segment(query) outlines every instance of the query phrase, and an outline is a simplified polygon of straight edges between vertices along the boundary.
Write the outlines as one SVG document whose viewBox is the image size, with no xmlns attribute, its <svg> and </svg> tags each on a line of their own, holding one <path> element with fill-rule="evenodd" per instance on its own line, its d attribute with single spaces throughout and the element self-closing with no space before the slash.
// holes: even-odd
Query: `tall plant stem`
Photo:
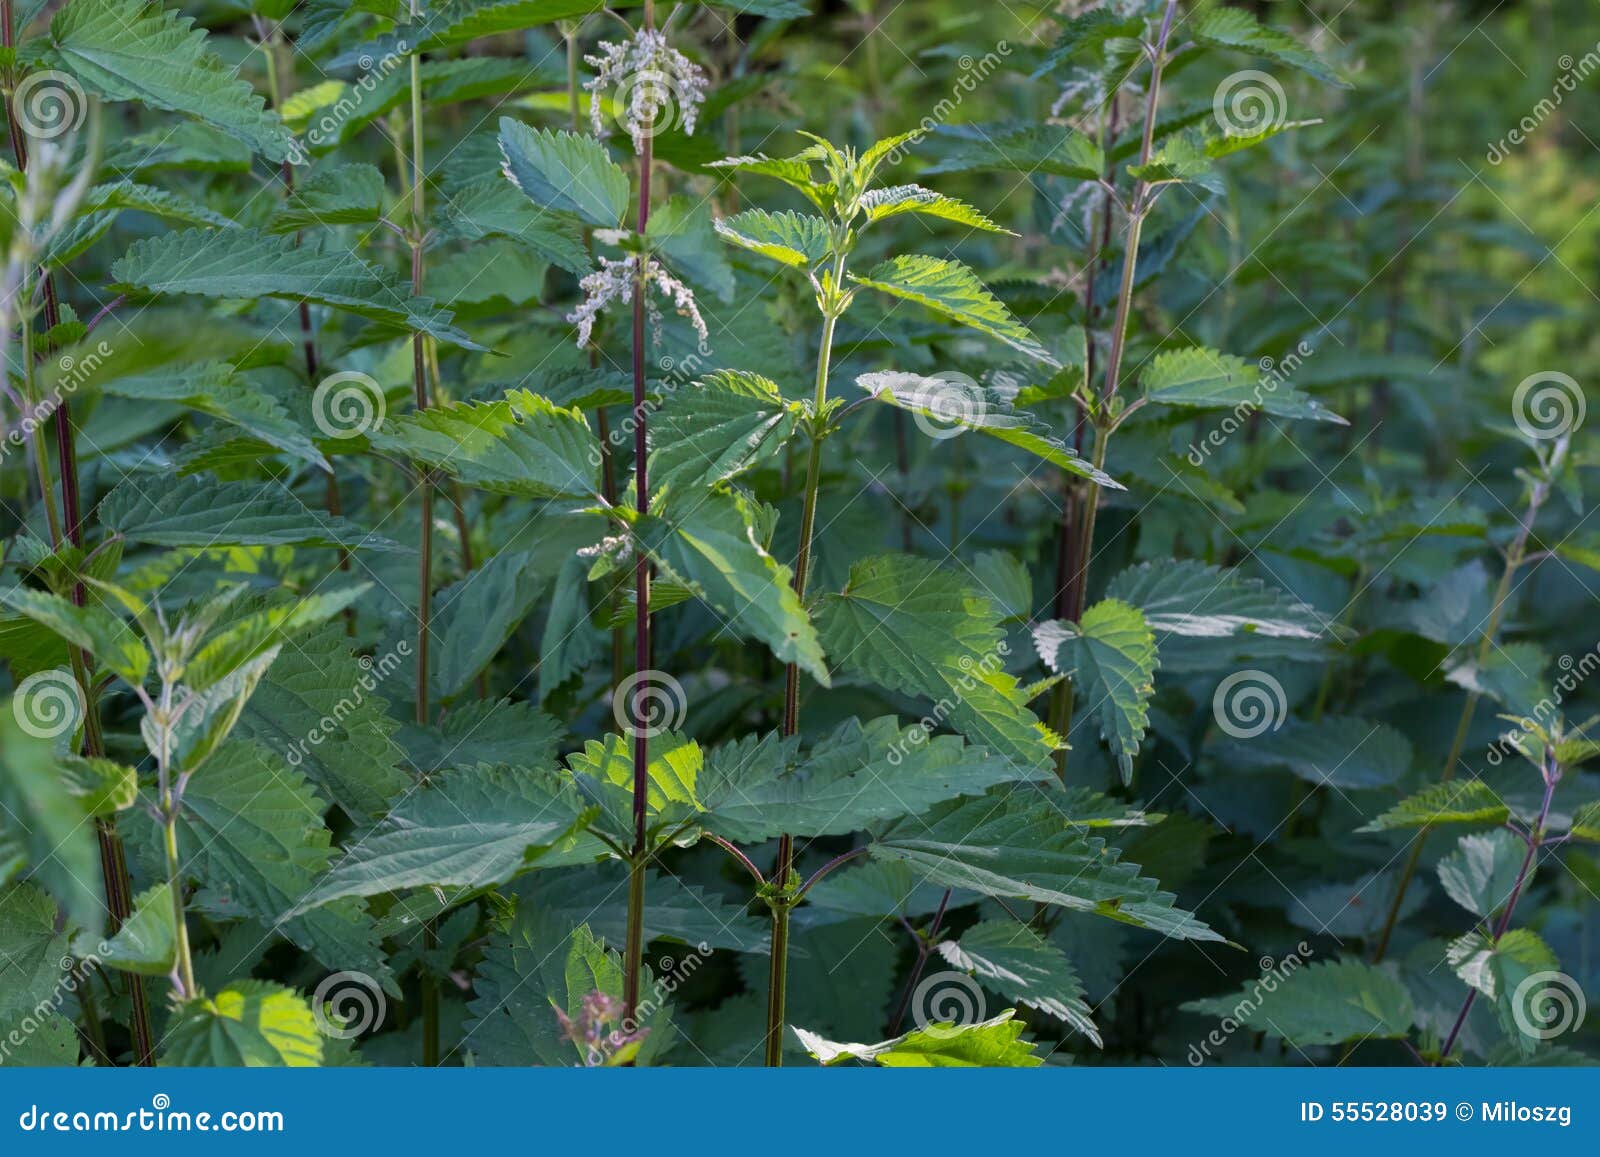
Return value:
<svg viewBox="0 0 1600 1157">
<path fill-rule="evenodd" d="M 1055 599 L 1053 608 L 1056 619 L 1075 619 L 1073 589 L 1084 562 L 1077 554 L 1076 523 L 1081 502 L 1080 489 L 1074 476 L 1064 474 L 1061 495 L 1062 506 L 1058 531 Z M 1109 187 L 1102 194 L 1097 230 L 1092 227 L 1086 239 L 1084 313 L 1085 349 L 1085 384 L 1095 381 L 1095 343 L 1092 329 L 1097 300 L 1098 268 L 1109 245 L 1114 195 Z M 1074 706 L 1075 684 L 1066 678 L 1052 690 L 1048 718 L 1049 728 L 1062 738 L 1064 746 L 1056 752 L 1057 775 L 1065 780 L 1069 754 L 1065 742 L 1069 735 Z M 1099 142 L 1103 150 L 1116 129 L 1116 93 L 1109 94 L 1099 127 Z M 1081 400 L 1072 400 L 1074 449 L 1081 454 L 1087 416 Z"/>
<path fill-rule="evenodd" d="M 1554 790 L 1561 774 L 1561 768 L 1548 748 L 1545 753 L 1543 770 L 1545 785 L 1540 812 L 1536 821 L 1525 835 L 1526 851 L 1500 917 L 1492 933 L 1491 947 L 1497 946 L 1508 930 L 1515 910 L 1528 880 L 1542 841 L 1543 832 L 1552 804 Z M 1463 1028 L 1478 995 L 1478 988 L 1471 987 L 1459 1012 L 1441 1048 L 1440 1063 L 1447 1061 Z"/>
<path fill-rule="evenodd" d="M 647 813 L 649 746 L 645 718 L 645 680 L 638 677 L 632 690 L 633 701 L 627 714 L 634 724 L 632 797 L 634 840 L 629 865 L 629 899 L 624 958 L 624 1016 L 632 1018 L 638 1006 L 644 942 L 645 886 L 648 859 Z M 646 367 L 646 293 L 648 289 L 648 255 L 640 254 L 632 303 L 632 389 L 635 471 L 635 510 L 641 516 L 648 513 L 648 417 Z M 651 564 L 642 547 L 635 546 L 635 676 L 640 675 L 652 666 L 650 604 Z M 642 240 L 648 226 L 651 204 L 653 152 L 653 137 L 646 133 L 638 157 L 638 196 L 634 232 Z M 653 30 L 655 14 L 653 0 L 645 0 L 643 29 Z"/>
<path fill-rule="evenodd" d="M 430 469 L 421 467 L 418 486 L 420 522 L 415 715 L 416 723 L 425 727 L 431 720 L 429 692 L 434 480 Z M 411 142 L 410 171 L 411 220 L 409 234 L 411 253 L 411 286 L 413 295 L 422 294 L 425 272 L 424 253 L 425 243 L 424 132 L 420 78 L 420 55 L 414 51 L 409 59 Z M 422 1064 L 428 1068 L 440 1063 L 440 986 L 431 961 L 424 959 L 421 978 L 422 1030 Z M 420 411 L 429 408 L 427 337 L 419 332 L 412 337 L 414 408 Z M 432 920 L 425 923 L 422 932 L 425 954 L 437 948 L 437 931 Z M 410 9 L 413 22 L 418 18 L 418 1 L 411 0 Z"/>
<path fill-rule="evenodd" d="M 1103 472 L 1111 431 L 1106 412 L 1118 390 L 1132 304 L 1143 224 L 1153 206 L 1152 187 L 1145 179 L 1136 180 L 1130 196 L 1123 265 L 1109 341 L 1093 456 L 1094 469 Z M 1101 489 L 1093 479 L 1084 480 L 1082 508 L 1074 544 L 1062 548 L 1071 572 L 1065 578 L 1064 618 L 1074 622 L 1081 615 L 1086 596 Z M 1177 5 L 1176 0 L 1167 0 L 1157 40 L 1151 50 L 1151 77 L 1146 95 L 1139 159 L 1140 166 L 1149 165 L 1168 46 Z M 1070 730 L 1073 702 L 1071 690 L 1062 684 L 1052 697 L 1050 727 L 1065 739 Z M 1058 772 L 1065 777 L 1067 752 L 1063 751 L 1057 755 Z M 1105 220 L 1109 222 L 1111 208 L 1108 191 Z"/>
<path fill-rule="evenodd" d="M 281 24 L 268 29 L 264 21 L 257 19 L 273 108 L 280 111 L 284 99 L 291 93 L 292 68 L 280 76 L 278 48 L 282 34 Z M 315 389 L 321 372 L 315 331 L 308 301 L 298 301 L 297 314 L 308 385 Z M 325 481 L 325 504 L 329 514 L 337 518 L 343 516 L 343 501 L 336 468 L 331 460 Z M 294 165 L 286 157 L 279 166 L 286 197 L 292 197 L 295 189 Z M 351 551 L 341 546 L 337 553 L 339 570 L 349 572 L 352 564 Z M 347 633 L 353 633 L 355 628 L 354 608 L 347 608 L 343 614 Z M 294 235 L 294 244 L 298 247 L 302 241 L 302 232 L 297 230 Z"/>
<path fill-rule="evenodd" d="M 1528 543 L 1539 512 L 1549 496 L 1552 479 L 1561 468 L 1569 448 L 1569 439 L 1563 436 L 1555 445 L 1545 475 L 1533 484 L 1515 536 L 1506 553 L 1505 563 L 1491 605 L 1491 610 L 1477 649 L 1475 663 L 1481 668 L 1491 656 L 1506 609 L 1515 576 L 1526 560 Z M 1373 953 L 1373 963 L 1380 963 L 1387 953 L 1407 890 L 1419 865 L 1431 828 L 1425 826 L 1418 832 L 1404 866 Z M 1475 689 L 1466 697 L 1441 775 L 1441 783 L 1453 780 L 1481 695 Z"/>
<path fill-rule="evenodd" d="M 181 790 L 171 765 L 175 742 L 172 730 L 173 708 L 172 683 L 163 675 L 158 714 L 159 749 L 157 753 L 158 794 L 167 882 L 173 911 L 175 939 L 175 973 L 183 999 L 195 998 L 197 990 L 186 921 L 182 874 L 177 841 L 177 822 L 181 805 Z"/>
<path fill-rule="evenodd" d="M 579 20 L 570 20 L 562 25 L 566 51 L 567 84 L 570 128 L 575 135 L 582 132 L 582 117 L 578 78 L 579 48 L 578 44 Z M 604 405 L 596 408 L 596 429 L 601 455 L 601 493 L 608 505 L 616 505 L 617 493 L 608 411 Z M 611 664 L 613 689 L 623 680 L 626 661 L 625 628 L 619 625 L 611 628 Z M 593 247 L 592 229 L 585 225 L 583 232 L 585 248 L 592 258 Z M 590 368 L 597 369 L 599 365 L 599 350 L 591 344 L 588 355 Z M 615 589 L 607 597 L 609 603 L 614 597 Z"/>
<path fill-rule="evenodd" d="M 789 893 L 794 854 L 792 835 L 786 833 L 780 836 L 776 869 L 773 877 L 774 893 L 769 899 L 773 921 L 770 963 L 765 1065 L 781 1068 L 786 1011 L 787 957 L 790 915 L 793 902 Z M 809 574 L 821 472 L 822 447 L 825 436 L 820 428 L 813 429 L 808 455 L 799 542 L 792 584 L 798 599 L 804 602 Z M 826 403 L 831 354 L 839 308 L 831 305 L 824 310 L 814 386 L 814 413 L 818 422 Z M 800 733 L 799 666 L 791 662 L 785 668 L 785 692 L 782 734 L 790 737 Z M 837 254 L 832 271 L 832 288 L 835 292 L 844 280 L 845 253 Z"/>
<path fill-rule="evenodd" d="M 83 541 L 80 494 L 70 402 L 64 393 L 58 400 L 51 420 L 61 474 L 61 517 L 65 540 L 81 548 Z M 132 888 L 123 845 L 114 815 L 95 820 L 103 885 L 110 917 L 109 928 L 114 933 L 132 912 Z M 103 757 L 105 749 L 97 712 L 92 655 L 75 647 L 68 648 L 74 676 L 86 708 L 81 753 L 88 757 Z M 135 1060 L 139 1066 L 154 1066 L 154 1036 L 143 977 L 123 972 L 122 983 L 129 996 Z M 6 103 L 7 133 L 18 169 L 26 172 L 29 160 L 26 142 L 11 102 Z M 41 269 L 44 320 L 48 330 L 59 322 L 59 306 L 53 277 L 48 269 Z M 0 0 L 0 42 L 8 51 L 14 47 L 15 32 L 13 0 Z M 44 485 L 48 511 L 53 508 L 53 487 L 49 484 L 47 451 L 35 443 L 44 465 Z M 86 601 L 83 584 L 75 584 L 72 600 L 81 607 Z M 24 363 L 31 374 L 34 352 L 31 341 L 24 348 Z"/>
</svg>

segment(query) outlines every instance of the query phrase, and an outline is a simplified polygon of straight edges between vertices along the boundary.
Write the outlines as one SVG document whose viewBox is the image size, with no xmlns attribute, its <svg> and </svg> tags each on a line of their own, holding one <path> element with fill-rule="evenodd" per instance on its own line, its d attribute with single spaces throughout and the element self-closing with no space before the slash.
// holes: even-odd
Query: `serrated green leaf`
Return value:
<svg viewBox="0 0 1600 1157">
<path fill-rule="evenodd" d="M 1264 381 L 1255 367 L 1242 359 L 1198 346 L 1158 354 L 1140 376 L 1145 398 L 1154 403 L 1181 407 L 1238 409 L 1245 413 L 1258 409 L 1280 417 L 1349 423 L 1287 383 Z"/>
<path fill-rule="evenodd" d="M 1469 911 L 1483 919 L 1489 919 L 1508 901 L 1518 881 L 1526 855 L 1526 846 L 1519 837 L 1504 829 L 1459 836 L 1455 849 L 1439 861 L 1437 871 L 1440 883 L 1450 897 Z"/>
<path fill-rule="evenodd" d="M 388 194 L 381 171 L 371 164 L 351 163 L 336 166 L 316 173 L 298 183 L 272 219 L 269 228 L 274 233 L 290 232 L 322 226 L 375 223 L 381 218 Z"/>
<path fill-rule="evenodd" d="M 1002 899 L 1018 899 L 1093 913 L 1180 939 L 1221 940 L 1219 935 L 1187 911 L 1175 907 L 1175 896 L 1159 890 L 1158 882 L 1142 876 L 1137 865 L 1119 861 L 1117 850 L 1079 827 L 1064 822 L 1044 795 L 1001 789 L 986 796 L 938 807 L 925 815 L 895 823 L 869 846 L 874 858 L 906 861 L 918 874 L 949 887 L 965 888 Z"/>
<path fill-rule="evenodd" d="M 1131 781 L 1133 765 L 1147 726 L 1149 701 L 1154 691 L 1154 673 L 1158 664 L 1155 637 L 1140 610 L 1110 597 L 1089 608 L 1076 625 L 1052 619 L 1035 626 L 1033 633 L 1041 658 L 1050 671 L 1069 675 L 1083 698 L 1082 705 L 1099 719 L 1102 737 L 1116 757 L 1124 784 Z"/>
<path fill-rule="evenodd" d="M 653 489 L 700 490 L 731 479 L 776 454 L 794 434 L 804 408 L 783 398 L 777 384 L 758 374 L 723 369 L 669 395 L 652 416 L 648 433 L 650 442 L 649 477 Z"/>
<path fill-rule="evenodd" d="M 851 719 L 820 740 L 803 760 L 796 756 L 796 743 L 780 741 L 775 734 L 713 749 L 697 779 L 697 792 L 708 813 L 703 822 L 708 829 L 739 844 L 755 844 L 783 833 L 810 838 L 845 834 L 927 810 L 930 806 L 964 796 L 981 795 L 993 786 L 1029 777 L 1027 770 L 950 735 L 932 736 L 920 724 L 902 729 L 895 718 L 886 716 L 864 723 Z"/>
<path fill-rule="evenodd" d="M 436 406 L 390 419 L 368 435 L 377 450 L 401 455 L 480 489 L 530 498 L 599 498 L 600 448 L 580 410 L 559 408 L 540 396 L 517 389 L 500 401 Z"/>
<path fill-rule="evenodd" d="M 0 590 L 0 603 L 45 626 L 62 639 L 91 653 L 100 664 L 120 675 L 130 683 L 141 687 L 152 663 L 149 652 L 129 624 L 104 607 L 95 603 L 79 606 L 69 599 L 46 592 L 18 587 Z"/>
<path fill-rule="evenodd" d="M 1103 1043 L 1084 998 L 1084 988 L 1071 961 L 1059 949 L 1025 925 L 1012 920 L 986 920 L 965 930 L 957 940 L 942 941 L 936 948 L 949 966 L 971 973 L 985 986 L 1026 1006 L 1049 1013 L 1090 1038 L 1098 1047 Z"/>
<path fill-rule="evenodd" d="M 1032 334 L 984 285 L 971 269 L 957 261 L 921 255 L 911 255 L 893 258 L 875 267 L 866 278 L 851 274 L 851 281 L 895 297 L 922 305 L 951 320 L 995 337 L 1026 355 L 1051 366 L 1057 365 L 1055 358 Z"/>
<path fill-rule="evenodd" d="M 248 702 L 234 734 L 254 739 L 281 753 L 290 766 L 302 769 L 309 779 L 358 823 L 376 819 L 412 782 L 400 767 L 401 750 L 393 737 L 399 726 L 389 717 L 382 684 L 403 663 L 411 662 L 409 642 L 400 650 L 357 658 L 341 624 L 330 623 L 300 637 L 280 654 Z"/>
<path fill-rule="evenodd" d="M 998 225 L 976 209 L 964 202 L 914 184 L 871 189 L 862 195 L 860 203 L 869 223 L 905 213 L 912 213 L 942 219 L 983 231 L 1014 235 L 1011 231 Z"/>
<path fill-rule="evenodd" d="M 805 268 L 817 265 L 828 255 L 830 243 L 827 223 L 822 218 L 788 211 L 773 213 L 753 208 L 731 217 L 715 220 L 716 233 L 727 242 L 787 266 Z"/>
<path fill-rule="evenodd" d="M 1297 69 L 1325 82 L 1345 88 L 1351 87 L 1350 82 L 1316 54 L 1302 47 L 1290 36 L 1274 28 L 1262 25 L 1250 11 L 1234 7 L 1218 7 L 1206 11 L 1194 25 L 1191 34 L 1197 42 L 1212 46 L 1237 49 Z"/>
<path fill-rule="evenodd" d="M 1391 966 L 1373 966 L 1354 960 L 1315 962 L 1276 980 L 1271 988 L 1259 981 L 1247 986 L 1240 994 L 1186 1002 L 1184 1010 L 1229 1020 L 1297 1046 L 1328 1045 L 1372 1039 L 1397 1039 L 1406 1037 L 1417 1016 L 1412 997 Z"/>
<path fill-rule="evenodd" d="M 166 1033 L 158 1063 L 164 1066 L 194 1067 L 319 1067 L 323 1059 L 323 1038 L 309 1003 L 298 992 L 266 981 L 246 979 L 232 983 L 212 997 L 200 996 L 180 1004 Z"/>
<path fill-rule="evenodd" d="M 477 351 L 484 348 L 451 323 L 451 314 L 426 297 L 415 297 L 394 276 L 352 253 L 324 244 L 324 239 L 308 237 L 299 245 L 293 237 L 240 228 L 218 231 L 195 229 L 167 233 L 135 242 L 112 267 L 112 289 L 134 295 L 180 294 L 233 299 L 268 297 L 311 302 L 345 310 L 380 324 L 424 333 L 441 341 Z"/>
<path fill-rule="evenodd" d="M 1349 790 L 1381 788 L 1397 784 L 1410 770 L 1413 748 L 1402 732 L 1391 726 L 1355 717 L 1327 716 L 1314 722 L 1291 718 L 1275 728 L 1228 745 L 1228 758 L 1236 764 L 1260 767 L 1284 767 L 1307 782 Z"/>
<path fill-rule="evenodd" d="M 56 11 L 46 39 L 28 45 L 31 62 L 67 71 L 92 92 L 110 101 L 135 101 L 152 108 L 182 112 L 207 122 L 277 163 L 296 151 L 293 138 L 276 114 L 268 111 L 262 98 L 209 47 L 206 31 L 194 27 L 194 19 L 142 0 L 79 0 Z"/>
<path fill-rule="evenodd" d="M 826 1067 L 854 1059 L 891 1068 L 1033 1067 L 1043 1063 L 1034 1051 L 1035 1046 L 1019 1039 L 1025 1025 L 1013 1019 L 1012 1009 L 991 1020 L 969 1025 L 935 1023 L 887 1041 L 869 1045 L 832 1042 L 797 1026 L 792 1029 L 804 1049 Z"/>
<path fill-rule="evenodd" d="M 814 626 L 791 586 L 790 571 L 767 551 L 753 530 L 758 512 L 746 498 L 732 491 L 720 490 L 705 494 L 686 494 L 669 500 L 661 510 L 640 518 L 634 528 L 639 544 L 655 560 L 664 578 L 692 591 L 721 617 L 721 628 L 732 635 L 763 641 L 781 662 L 798 664 L 825 687 L 832 681 Z"/>
<path fill-rule="evenodd" d="M 305 505 L 288 489 L 277 483 L 220 482 L 200 476 L 168 477 L 137 476 L 125 480 L 101 501 L 97 514 L 107 530 L 118 532 L 129 541 L 164 547 L 283 546 L 334 547 L 350 550 L 404 551 L 398 543 L 364 531 L 342 517 L 325 515 Z"/>
<path fill-rule="evenodd" d="M 973 592 L 960 577 L 927 560 L 903 556 L 880 556 L 855 563 L 844 591 L 824 598 L 817 607 L 816 620 L 824 649 L 838 668 L 892 689 L 925 698 L 941 706 L 941 715 L 972 743 L 983 745 L 1028 770 L 1046 764 L 1059 741 L 1031 712 L 1018 681 L 1004 670 L 1006 649 L 997 614 L 990 603 Z"/>
<path fill-rule="evenodd" d="M 1382 813 L 1359 830 L 1364 833 L 1425 827 L 1437 824 L 1503 824 L 1510 816 L 1510 808 L 1489 785 L 1478 779 L 1463 779 L 1431 785 Z"/>
<path fill-rule="evenodd" d="M 621 224 L 628 205 L 629 183 L 626 173 L 611 160 L 604 146 L 593 138 L 563 131 L 535 130 L 509 117 L 501 117 L 499 139 L 505 176 L 534 203 L 557 211 L 570 212 L 595 227 L 614 228 Z"/>
<path fill-rule="evenodd" d="M 115 935 L 107 941 L 86 945 L 82 955 L 94 957 L 99 963 L 125 971 L 154 976 L 166 976 L 172 974 L 176 958 L 176 925 L 170 885 L 163 883 L 152 887 L 135 898 L 132 913 Z"/>
<path fill-rule="evenodd" d="M 323 816 L 325 808 L 301 774 L 254 741 L 234 740 L 224 745 L 187 784 L 178 824 L 180 863 L 184 874 L 202 885 L 190 902 L 190 910 L 221 919 L 248 917 L 289 939 L 330 969 L 356 968 L 390 986 L 394 985 L 370 918 L 359 904 L 350 901 L 303 913 L 291 911 L 308 893 L 335 854 Z"/>
<path fill-rule="evenodd" d="M 958 429 L 972 430 L 1026 451 L 1074 475 L 1093 479 L 1098 485 L 1121 491 L 1122 485 L 1084 459 L 1063 441 L 1051 435 L 1047 425 L 1029 413 L 1017 410 L 996 390 L 985 388 L 961 375 L 929 376 L 887 370 L 858 376 L 856 383 L 876 399 L 921 416 L 943 437 Z"/>
<path fill-rule="evenodd" d="M 472 890 L 504 884 L 529 868 L 594 859 L 601 847 L 577 831 L 584 809 L 572 786 L 552 771 L 483 766 L 446 772 L 431 786 L 404 796 L 379 826 L 336 858 L 309 894 L 297 899 L 294 912 L 307 912 L 345 897 L 369 896 L 418 887 L 453 887 Z"/>
</svg>

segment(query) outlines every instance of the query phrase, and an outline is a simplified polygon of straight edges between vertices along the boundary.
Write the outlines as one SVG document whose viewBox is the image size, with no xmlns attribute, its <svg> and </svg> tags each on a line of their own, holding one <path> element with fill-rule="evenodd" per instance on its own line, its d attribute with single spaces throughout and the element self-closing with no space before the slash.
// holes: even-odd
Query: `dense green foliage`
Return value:
<svg viewBox="0 0 1600 1157">
<path fill-rule="evenodd" d="M 481 1065 L 1577 1064 L 1597 1050 L 1583 995 L 1595 980 L 1600 784 L 1591 773 L 1599 559 L 1583 384 L 1596 369 L 1593 141 L 1577 127 L 1600 56 L 1548 57 L 1568 0 L 1467 14 L 1424 3 L 1235 6 L 1155 0 L 969 7 L 938 0 L 223 0 L 0 3 L 10 159 L 0 163 L 5 533 L 0 603 L 0 1064 Z"/>
</svg>

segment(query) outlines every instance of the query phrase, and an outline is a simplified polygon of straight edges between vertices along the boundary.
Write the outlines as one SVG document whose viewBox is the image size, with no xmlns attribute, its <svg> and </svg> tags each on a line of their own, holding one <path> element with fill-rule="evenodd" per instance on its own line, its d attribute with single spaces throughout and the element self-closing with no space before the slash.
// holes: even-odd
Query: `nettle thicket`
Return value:
<svg viewBox="0 0 1600 1157">
<path fill-rule="evenodd" d="M 1127 2 L 1051 20 L 966 56 L 974 30 L 927 31 L 918 81 L 880 60 L 877 9 L 861 0 L 868 53 L 850 73 L 780 63 L 790 42 L 834 51 L 796 0 L 601 4 L 580 0 L 332 0 L 197 6 L 201 21 L 143 0 L 1 5 L 11 160 L 5 165 L 6 541 L 0 644 L 15 689 L 0 734 L 0 1016 L 5 1064 L 990 1064 L 1232 1052 L 1400 1041 L 1432 1063 L 1550 1052 L 1519 1003 L 1559 966 L 1545 938 L 1512 919 L 1543 851 L 1600 835 L 1574 766 L 1594 750 L 1579 729 L 1540 714 L 1494 748 L 1501 778 L 1459 773 L 1493 710 L 1533 710 L 1532 643 L 1502 644 L 1522 569 L 1547 556 L 1540 511 L 1573 488 L 1571 433 L 1521 428 L 1520 513 L 1445 517 L 1433 462 L 1356 525 L 1338 497 L 1317 496 L 1275 570 L 1252 540 L 1312 498 L 1297 476 L 1383 421 L 1428 358 L 1393 319 L 1376 349 L 1351 317 L 1330 329 L 1241 279 L 1213 302 L 1242 245 L 1265 246 L 1287 205 L 1271 174 L 1302 179 L 1363 106 L 1340 67 L 1238 8 Z M 1387 714 L 1445 670 L 1465 696 L 1449 755 L 1428 767 Z M 1424 534 L 1455 536 L 1396 578 L 1456 592 L 1351 611 L 1397 548 Z M 1351 261 L 1319 249 L 1281 265 L 1284 297 L 1354 297 Z M 1415 155 L 1407 188 L 1350 225 L 1352 250 L 1406 234 L 1424 180 Z M 1467 917 L 1442 941 L 1407 927 L 1424 902 L 1423 861 Z M 807 121 L 781 95 L 856 86 L 864 99 Z M 1287 117 L 1284 84 L 1335 122 Z M 1475 824 L 1441 860 L 1431 828 Z M 1372 870 L 1348 888 L 1327 876 L 1352 858 Z M 1422 263 L 1383 271 L 1400 297 Z M 983 98 L 1000 119 L 946 118 Z M 1362 666 L 1383 662 L 1382 688 L 1363 692 Z"/>
</svg>

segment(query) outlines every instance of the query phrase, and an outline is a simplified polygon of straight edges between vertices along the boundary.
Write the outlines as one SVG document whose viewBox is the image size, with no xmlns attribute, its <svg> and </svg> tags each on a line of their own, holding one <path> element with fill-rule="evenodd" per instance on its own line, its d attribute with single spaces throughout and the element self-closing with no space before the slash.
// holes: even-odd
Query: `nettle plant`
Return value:
<svg viewBox="0 0 1600 1157">
<path fill-rule="evenodd" d="M 1240 9 L 1123 2 L 1025 30 L 960 90 L 1022 118 L 952 126 L 895 105 L 881 60 L 866 60 L 867 112 L 793 123 L 776 46 L 804 36 L 802 3 L 258 2 L 192 19 L 144 0 L 76 0 L 52 13 L 0 3 L 11 159 L 4 169 L 5 541 L 0 647 L 15 688 L 0 734 L 0 1061 L 27 1064 L 724 1064 L 1035 1065 L 1066 1057 L 1216 1056 L 1277 1036 L 1302 1049 L 1399 1040 L 1428 1063 L 1548 1052 L 1546 1022 L 1524 1013 L 1559 964 L 1526 915 L 1542 856 L 1600 835 L 1580 771 L 1594 744 L 1540 705 L 1515 604 L 1522 575 L 1559 553 L 1540 512 L 1579 491 L 1571 432 L 1496 431 L 1495 455 L 1534 453 L 1514 524 L 1426 510 L 1440 480 L 1408 465 L 1398 490 L 1351 483 L 1381 508 L 1369 525 L 1295 476 L 1353 428 L 1308 390 L 1339 391 L 1339 410 L 1392 422 L 1422 355 L 1391 317 L 1387 349 L 1311 356 L 1324 333 L 1232 273 L 1233 227 L 1269 233 L 1291 208 L 1250 180 L 1263 164 L 1300 180 L 1364 109 L 1292 122 L 1276 70 L 1301 76 L 1308 108 L 1349 84 L 1341 69 Z M 1363 717 L 1361 666 L 1380 657 L 1405 676 L 1463 688 L 1451 753 L 1426 779 L 1398 727 Z M 1402 591 L 1379 613 L 1346 605 L 1414 527 L 1457 536 L 1434 555 L 1459 614 Z M 1411 928 L 1431 829 L 1475 824 L 1431 870 L 1473 920 L 1432 939 Z M 1276 923 L 1232 877 L 1285 814 L 1293 847 L 1263 852 L 1301 894 Z M 1247 958 L 1349 935 L 1363 948 L 1215 996 Z M 1337 854 L 1373 864 L 1360 924 L 1318 873 Z M 1228 529 L 1254 503 L 1283 523 L 1311 504 L 1275 564 L 1256 528 Z M 1282 268 L 1315 301 L 1350 265 L 1314 255 Z M 1398 209 L 1351 226 L 1374 251 L 1408 218 Z M 1490 544 L 1505 556 L 1482 622 L 1471 619 Z M 889 14 L 861 0 L 869 45 Z M 1391 677 L 1369 711 L 1406 702 Z"/>
</svg>

